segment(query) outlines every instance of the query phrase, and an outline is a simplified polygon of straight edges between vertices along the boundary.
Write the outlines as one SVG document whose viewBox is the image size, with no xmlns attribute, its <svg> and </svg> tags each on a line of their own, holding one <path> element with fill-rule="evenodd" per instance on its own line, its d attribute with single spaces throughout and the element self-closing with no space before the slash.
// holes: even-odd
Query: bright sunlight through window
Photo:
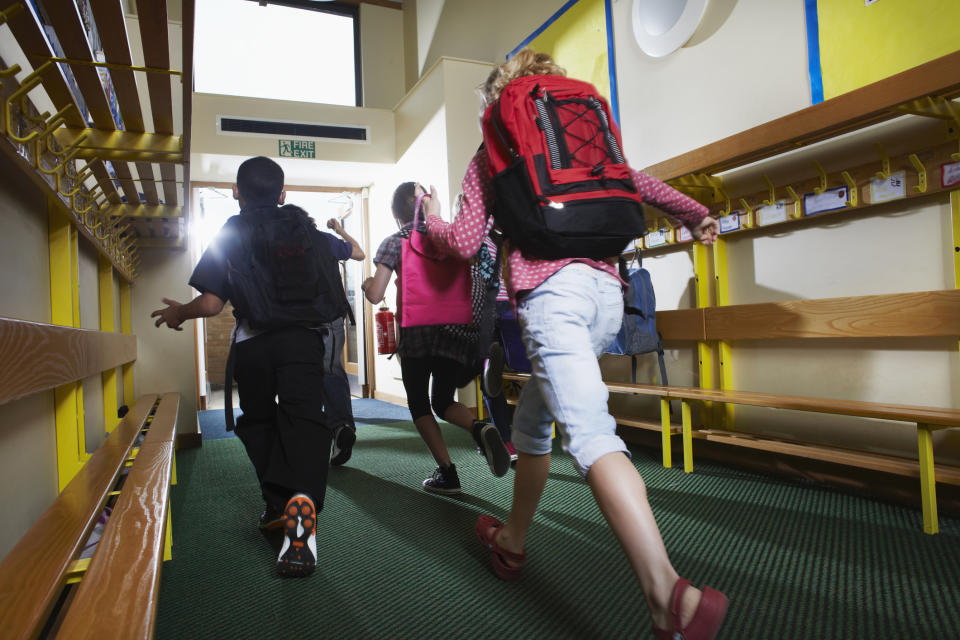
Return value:
<svg viewBox="0 0 960 640">
<path fill-rule="evenodd" d="M 350 16 L 269 4 L 265 6 L 245 0 L 198 0 L 196 8 L 195 63 L 195 88 L 196 92 L 249 97 L 357 106 L 354 18 Z"/>
</svg>

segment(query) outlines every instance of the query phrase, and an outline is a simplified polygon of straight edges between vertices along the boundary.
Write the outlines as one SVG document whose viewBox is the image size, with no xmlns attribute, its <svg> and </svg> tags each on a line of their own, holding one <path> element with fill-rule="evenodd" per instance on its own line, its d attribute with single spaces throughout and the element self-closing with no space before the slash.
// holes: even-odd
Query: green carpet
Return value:
<svg viewBox="0 0 960 640">
<path fill-rule="evenodd" d="M 361 428 L 354 456 L 344 468 L 332 469 L 325 507 L 318 520 L 319 568 L 307 579 L 279 579 L 273 570 L 280 539 L 263 536 L 255 526 L 262 506 L 252 468 L 238 439 L 213 440 L 177 454 L 178 482 L 172 493 L 174 558 L 163 566 L 156 634 L 157 639 L 336 638 L 557 638 L 651 638 L 645 604 L 627 562 L 566 454 L 555 455 L 541 507 L 528 539 L 528 562 L 520 582 L 504 583 L 491 574 L 487 554 L 473 535 L 473 523 L 482 512 L 504 517 L 509 507 L 513 473 L 494 479 L 466 433 L 447 425 L 443 430 L 465 492 L 457 498 L 424 493 L 419 484 L 433 469 L 432 459 L 409 421 Z M 634 449 L 634 462 L 649 486 L 649 496 L 674 566 L 696 584 L 706 583 L 727 593 L 732 604 L 719 639 L 960 638 L 960 520 L 941 518 L 941 535 L 923 535 L 920 511 L 810 485 L 772 479 L 700 461 L 695 474 L 660 467 L 658 451 Z"/>
</svg>

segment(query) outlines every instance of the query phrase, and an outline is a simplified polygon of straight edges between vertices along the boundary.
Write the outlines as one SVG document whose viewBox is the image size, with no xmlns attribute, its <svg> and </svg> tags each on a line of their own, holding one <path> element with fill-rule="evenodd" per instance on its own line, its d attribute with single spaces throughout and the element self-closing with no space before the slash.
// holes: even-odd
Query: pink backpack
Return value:
<svg viewBox="0 0 960 640">
<path fill-rule="evenodd" d="M 443 253 L 431 243 L 426 234 L 418 231 L 421 215 L 421 206 L 424 195 L 419 195 L 415 203 L 414 223 L 409 238 L 402 239 L 401 274 L 399 281 L 398 304 L 401 327 L 407 327 L 448 324 L 471 324 L 473 320 L 471 289 L 472 283 L 469 262 Z"/>
</svg>

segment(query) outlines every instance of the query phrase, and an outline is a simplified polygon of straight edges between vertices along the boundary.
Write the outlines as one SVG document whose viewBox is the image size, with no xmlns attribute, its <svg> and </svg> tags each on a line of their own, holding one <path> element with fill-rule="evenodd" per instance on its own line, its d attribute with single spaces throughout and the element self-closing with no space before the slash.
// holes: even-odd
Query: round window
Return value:
<svg viewBox="0 0 960 640">
<path fill-rule="evenodd" d="M 641 49 L 647 54 L 654 57 L 662 57 L 683 46 L 694 34 L 705 12 L 708 0 L 633 0 L 632 24 L 635 38 Z"/>
</svg>

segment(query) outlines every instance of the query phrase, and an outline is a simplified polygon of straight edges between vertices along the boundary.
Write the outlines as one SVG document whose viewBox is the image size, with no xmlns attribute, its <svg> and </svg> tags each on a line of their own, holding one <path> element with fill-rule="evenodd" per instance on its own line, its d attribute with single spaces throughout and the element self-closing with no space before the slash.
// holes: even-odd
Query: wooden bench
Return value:
<svg viewBox="0 0 960 640">
<path fill-rule="evenodd" d="M 613 382 L 606 382 L 610 392 L 654 396 L 660 399 L 661 413 L 660 428 L 651 420 L 627 419 L 614 415 L 619 425 L 659 430 L 662 435 L 663 465 L 668 468 L 672 466 L 671 435 L 681 432 L 684 469 L 688 473 L 693 471 L 693 438 L 825 461 L 855 467 L 875 470 L 920 479 L 924 531 L 931 534 L 939 532 L 935 488 L 936 481 L 960 486 L 960 467 L 934 465 L 932 434 L 935 430 L 960 426 L 960 410 L 929 407 L 885 404 L 772 394 Z M 741 433 L 720 429 L 698 429 L 693 424 L 691 402 L 732 404 L 881 419 L 915 424 L 918 438 L 918 460 L 882 454 L 766 437 L 755 434 Z M 681 402 L 681 426 L 671 424 L 668 404 L 673 399 Z M 529 379 L 529 374 L 503 373 L 504 380 L 523 382 Z"/>
<path fill-rule="evenodd" d="M 68 638 L 151 638 L 155 619 L 161 560 L 170 554 L 169 487 L 175 476 L 173 448 L 179 405 L 179 393 L 142 396 L 50 506 L 0 563 L 0 627 L 4 638 L 25 639 L 41 636 Z M 82 550 L 106 506 L 112 510 L 92 558 L 79 560 Z M 129 474 L 121 473 L 129 465 Z"/>
<path fill-rule="evenodd" d="M 619 424 L 660 431 L 664 467 L 672 466 L 671 435 L 682 432 L 684 467 L 689 473 L 693 468 L 693 438 L 756 449 L 788 454 L 920 479 L 924 532 L 938 532 L 935 485 L 937 481 L 960 486 L 960 468 L 933 465 L 932 431 L 960 426 L 960 409 L 916 406 L 741 391 L 650 385 L 606 380 L 610 392 L 658 397 L 660 404 L 660 421 L 615 415 Z M 739 340 L 818 339 L 892 339 L 960 336 L 960 290 L 936 291 L 728 306 L 657 312 L 657 325 L 667 343 L 735 342 Z M 794 441 L 715 428 L 696 429 L 693 424 L 691 403 L 745 405 L 914 423 L 918 440 L 918 459 L 913 459 L 819 444 Z M 669 402 L 678 399 L 681 405 L 681 425 L 670 423 Z M 506 380 L 523 381 L 529 376 L 518 374 L 503 374 Z"/>
</svg>

